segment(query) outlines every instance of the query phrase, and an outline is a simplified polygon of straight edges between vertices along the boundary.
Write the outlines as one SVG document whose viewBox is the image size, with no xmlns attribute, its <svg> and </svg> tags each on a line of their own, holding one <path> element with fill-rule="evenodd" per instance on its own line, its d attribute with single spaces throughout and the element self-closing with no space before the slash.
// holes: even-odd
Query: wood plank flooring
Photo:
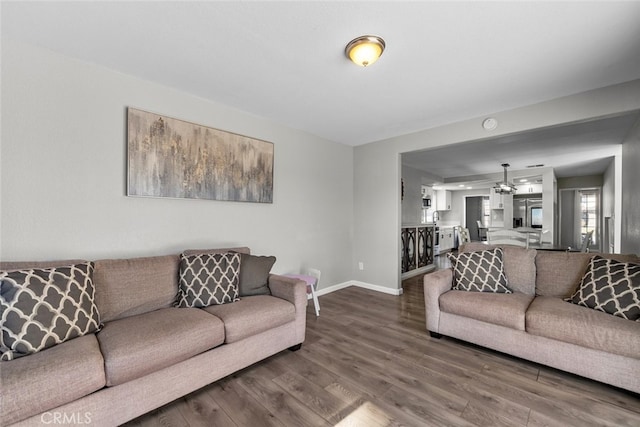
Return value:
<svg viewBox="0 0 640 427">
<path fill-rule="evenodd" d="M 640 426 L 640 396 L 579 377 L 452 339 L 431 339 L 426 332 L 422 280 L 420 276 L 403 282 L 404 294 L 398 297 L 353 287 L 320 297 L 321 317 L 315 318 L 312 304 L 308 305 L 306 341 L 298 352 L 285 351 L 130 422 L 127 426 L 232 426 L 237 427 L 276 426 L 532 426 Z"/>
</svg>

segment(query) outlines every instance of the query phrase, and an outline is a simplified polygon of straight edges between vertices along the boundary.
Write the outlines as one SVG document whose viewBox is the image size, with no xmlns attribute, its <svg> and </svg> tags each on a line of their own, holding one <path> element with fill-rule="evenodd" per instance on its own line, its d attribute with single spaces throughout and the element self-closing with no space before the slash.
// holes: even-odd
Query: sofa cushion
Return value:
<svg viewBox="0 0 640 427">
<path fill-rule="evenodd" d="M 268 281 L 271 269 L 276 261 L 276 257 L 272 256 L 255 256 L 247 254 L 241 254 L 241 259 L 239 279 L 239 297 L 258 295 L 270 295 L 271 293 L 268 285 Z"/>
<path fill-rule="evenodd" d="M 96 302 L 103 322 L 107 322 L 172 306 L 175 300 L 178 288 L 178 269 L 179 259 L 178 255 L 161 256 L 125 259 L 101 260 L 95 262 L 94 281 L 96 288 Z"/>
<path fill-rule="evenodd" d="M 507 278 L 509 288 L 513 291 L 522 293 L 533 296 L 535 295 L 536 272 L 535 260 L 537 252 L 535 249 L 527 249 L 519 247 L 509 246 L 503 247 L 503 257 L 505 274 Z"/>
<path fill-rule="evenodd" d="M 221 320 L 202 310 L 193 308 L 167 308 L 106 323 L 103 329 L 97 335 L 105 360 L 106 384 L 112 386 L 137 378 L 182 361 L 222 344 L 224 340 L 224 326 Z"/>
<path fill-rule="evenodd" d="M 203 309 L 223 320 L 225 333 L 225 342 L 230 343 L 238 341 L 250 336 L 254 335 L 295 320 L 295 306 L 287 301 L 276 297 L 265 295 L 257 295 L 243 298 L 236 302 L 230 304 L 209 306 Z"/>
<path fill-rule="evenodd" d="M 587 270 L 575 292 L 567 301 L 630 320 L 635 321 L 640 320 L 640 264 L 625 263 L 595 255 L 589 262 Z"/>
<path fill-rule="evenodd" d="M 633 322 L 598 311 L 566 302 L 559 298 L 553 297 L 536 297 L 529 307 L 526 314 L 526 331 L 532 334 L 573 344 L 636 359 L 640 359 L 640 322 Z"/>
<path fill-rule="evenodd" d="M 500 247 L 503 251 L 504 272 L 507 279 L 508 287 L 514 292 L 520 292 L 529 295 L 535 295 L 536 275 L 536 267 L 535 260 L 537 252 L 535 249 L 529 249 L 507 245 L 491 245 L 481 242 L 469 242 L 460 247 L 460 252 L 471 252 L 485 250 Z"/>
<path fill-rule="evenodd" d="M 453 289 L 476 292 L 486 292 L 511 293 L 507 286 L 507 281 L 504 271 L 502 257 L 503 253 L 501 248 L 495 248 L 493 249 L 475 252 L 462 253 L 457 255 L 447 254 L 453 269 Z"/>
<path fill-rule="evenodd" d="M 462 316 L 489 323 L 523 331 L 525 330 L 525 315 L 526 311 L 534 297 L 530 295 L 519 293 L 503 294 L 505 293 L 473 293 L 462 291 L 452 290 L 442 294 L 439 298 L 440 309 L 445 312 Z"/>
<path fill-rule="evenodd" d="M 73 265 L 42 269 L 32 269 L 9 271 L 0 271 L 0 306 L 2 314 L 0 346 L 1 360 L 9 360 L 31 354 L 80 336 L 95 332 L 100 326 L 100 318 L 94 298 L 95 292 L 92 276 L 94 267 L 92 262 Z"/>
<path fill-rule="evenodd" d="M 2 396 L 0 400 L 0 417 L 2 425 L 8 425 L 39 413 L 47 411 L 103 388 L 105 384 L 104 361 L 95 335 L 91 334 L 71 340 L 31 355 L 14 360 L 0 363 L 0 384 L 2 384 Z"/>
<path fill-rule="evenodd" d="M 591 253 L 559 252 L 555 251 L 538 251 L 536 257 L 537 276 L 536 277 L 536 295 L 566 298 L 572 295 L 584 274 L 591 259 L 595 254 Z M 608 259 L 615 259 L 622 262 L 627 262 L 640 263 L 640 258 L 634 255 L 614 254 L 596 254 Z"/>
<path fill-rule="evenodd" d="M 181 307 L 204 307 L 215 304 L 223 304 L 238 301 L 238 287 L 240 267 L 240 253 L 229 252 L 212 254 L 181 255 L 179 271 L 179 289 L 177 297 L 176 306 Z"/>
</svg>

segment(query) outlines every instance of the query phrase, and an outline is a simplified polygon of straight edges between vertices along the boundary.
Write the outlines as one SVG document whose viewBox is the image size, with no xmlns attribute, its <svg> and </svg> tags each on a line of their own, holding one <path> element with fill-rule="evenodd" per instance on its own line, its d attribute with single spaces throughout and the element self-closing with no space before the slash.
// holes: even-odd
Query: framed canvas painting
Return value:
<svg viewBox="0 0 640 427">
<path fill-rule="evenodd" d="M 273 174 L 274 144 L 260 140 L 129 107 L 127 128 L 128 168 L 127 195 L 132 196 L 207 199 L 214 200 L 273 203 Z"/>
</svg>

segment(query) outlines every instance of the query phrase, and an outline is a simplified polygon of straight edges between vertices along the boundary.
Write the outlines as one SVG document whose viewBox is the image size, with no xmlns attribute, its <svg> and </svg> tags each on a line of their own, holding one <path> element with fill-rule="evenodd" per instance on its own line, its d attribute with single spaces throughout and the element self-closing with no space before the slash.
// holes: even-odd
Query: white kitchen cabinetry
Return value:
<svg viewBox="0 0 640 427">
<path fill-rule="evenodd" d="M 436 198 L 436 205 L 435 210 L 442 211 L 451 210 L 451 191 L 445 190 L 435 190 Z"/>
<path fill-rule="evenodd" d="M 505 209 L 506 206 L 511 206 L 513 203 L 513 194 L 501 194 L 493 191 L 490 195 L 490 201 L 491 209 Z"/>
<path fill-rule="evenodd" d="M 493 189 L 490 195 L 490 207 L 491 205 L 490 227 L 497 227 L 501 228 L 506 227 L 511 228 L 513 221 L 513 194 L 504 194 L 496 193 Z"/>
<path fill-rule="evenodd" d="M 517 187 L 517 194 L 538 194 L 543 192 L 542 188 L 542 184 L 534 183 L 526 183 L 524 184 L 519 184 Z"/>
<path fill-rule="evenodd" d="M 454 228 L 440 228 L 439 233 L 440 233 L 439 238 L 439 248 L 440 252 L 447 251 L 453 249 L 454 245 Z"/>
</svg>

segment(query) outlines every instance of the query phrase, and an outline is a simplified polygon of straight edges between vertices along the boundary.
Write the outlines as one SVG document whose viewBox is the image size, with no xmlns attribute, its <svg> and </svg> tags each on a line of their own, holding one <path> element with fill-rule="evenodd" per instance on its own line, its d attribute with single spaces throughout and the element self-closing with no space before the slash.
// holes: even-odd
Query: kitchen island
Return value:
<svg viewBox="0 0 640 427">
<path fill-rule="evenodd" d="M 428 272 L 435 269 L 434 260 L 434 248 L 435 224 L 430 223 L 428 224 L 408 224 L 402 226 L 400 235 L 401 241 L 401 252 L 400 256 L 401 268 L 401 277 L 404 279 Z"/>
</svg>

